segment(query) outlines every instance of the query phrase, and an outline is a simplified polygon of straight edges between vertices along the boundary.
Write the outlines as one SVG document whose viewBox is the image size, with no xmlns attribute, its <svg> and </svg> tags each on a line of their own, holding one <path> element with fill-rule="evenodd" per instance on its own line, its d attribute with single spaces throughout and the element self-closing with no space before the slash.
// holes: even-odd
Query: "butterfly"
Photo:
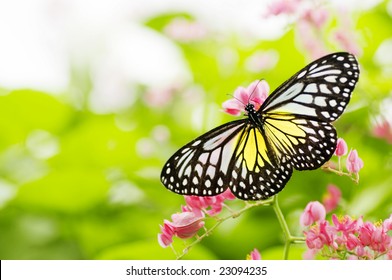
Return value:
<svg viewBox="0 0 392 280">
<path fill-rule="evenodd" d="M 343 112 L 349 101 L 359 77 L 359 66 L 355 56 L 344 51 L 327 55 L 314 61 L 298 72 L 272 92 L 257 110 L 253 103 L 244 104 L 246 118 L 232 121 L 215 128 L 195 139 L 178 150 L 165 164 L 161 173 L 161 180 L 164 186 L 173 192 L 183 195 L 210 196 L 218 195 L 229 188 L 236 197 L 243 200 L 261 200 L 269 198 L 282 190 L 291 177 L 293 170 L 311 170 L 319 168 L 333 156 L 336 147 L 337 133 L 332 124 Z"/>
</svg>

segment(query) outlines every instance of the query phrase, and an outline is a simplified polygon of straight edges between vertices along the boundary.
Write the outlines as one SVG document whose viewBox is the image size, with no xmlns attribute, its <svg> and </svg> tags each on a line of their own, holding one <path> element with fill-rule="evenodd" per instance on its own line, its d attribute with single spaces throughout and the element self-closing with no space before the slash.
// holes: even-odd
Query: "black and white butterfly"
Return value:
<svg viewBox="0 0 392 280">
<path fill-rule="evenodd" d="M 266 199 L 281 191 L 289 180 L 293 170 L 310 170 L 319 168 L 330 159 L 336 149 L 337 133 L 331 123 L 341 115 L 346 107 L 359 77 L 359 67 L 355 57 L 350 53 L 340 52 L 325 56 L 311 63 L 293 76 L 272 92 L 257 111 L 250 101 L 245 107 L 246 118 L 224 124 L 202 135 L 179 149 L 164 165 L 161 175 L 161 181 L 169 190 L 183 195 L 211 196 L 220 194 L 229 188 L 236 197 L 245 200 L 257 200 Z"/>
</svg>

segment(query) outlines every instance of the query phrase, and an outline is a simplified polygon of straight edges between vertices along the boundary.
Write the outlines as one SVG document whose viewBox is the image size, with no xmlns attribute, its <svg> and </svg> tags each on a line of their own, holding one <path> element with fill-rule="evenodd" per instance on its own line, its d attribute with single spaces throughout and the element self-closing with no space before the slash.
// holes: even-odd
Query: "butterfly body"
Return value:
<svg viewBox="0 0 392 280">
<path fill-rule="evenodd" d="M 293 170 L 310 170 L 318 168 L 331 158 L 336 148 L 337 134 L 331 123 L 341 115 L 348 103 L 359 76 L 359 67 L 354 56 L 347 53 L 335 53 L 316 60 L 301 70 L 270 94 L 257 111 L 255 105 L 250 100 L 244 106 L 246 118 L 224 124 L 202 135 L 181 148 L 164 165 L 161 175 L 161 181 L 171 191 L 184 195 L 212 196 L 223 192 L 229 187 L 235 196 L 244 200 L 255 200 L 266 199 L 282 190 L 290 178 Z"/>
</svg>

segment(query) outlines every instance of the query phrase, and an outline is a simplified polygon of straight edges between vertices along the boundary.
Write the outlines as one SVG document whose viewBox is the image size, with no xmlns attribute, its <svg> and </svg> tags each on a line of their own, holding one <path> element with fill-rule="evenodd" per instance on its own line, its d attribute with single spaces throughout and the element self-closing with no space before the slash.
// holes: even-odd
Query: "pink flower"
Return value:
<svg viewBox="0 0 392 280">
<path fill-rule="evenodd" d="M 175 235 L 179 237 L 184 239 L 189 238 L 195 235 L 199 229 L 203 227 L 204 225 L 203 216 L 198 215 L 193 212 L 183 212 L 181 213 L 173 214 L 172 217 L 173 222 L 171 224 L 173 227 Z"/>
<path fill-rule="evenodd" d="M 318 221 L 321 221 L 325 219 L 326 215 L 326 211 L 324 207 L 320 202 L 316 201 L 313 201 L 308 203 L 304 211 L 301 215 L 300 220 L 300 224 L 303 226 L 308 226 Z"/>
<path fill-rule="evenodd" d="M 341 231 L 342 233 L 347 234 L 354 232 L 358 229 L 358 221 L 356 220 L 351 219 L 351 217 L 347 215 L 339 219 L 334 213 L 332 216 L 332 221 L 335 226 L 335 228 L 337 231 Z"/>
<path fill-rule="evenodd" d="M 351 173 L 358 173 L 361 168 L 363 168 L 364 164 L 362 160 L 358 155 L 357 151 L 354 149 L 355 150 L 350 150 L 350 152 L 347 158 L 346 163 L 347 170 Z"/>
<path fill-rule="evenodd" d="M 347 154 L 348 150 L 347 144 L 346 143 L 344 139 L 338 137 L 337 142 L 335 153 L 336 156 L 343 156 Z"/>
<path fill-rule="evenodd" d="M 379 138 L 385 139 L 389 144 L 392 144 L 392 128 L 391 123 L 386 120 L 382 120 L 381 122 L 377 122 L 373 128 L 372 133 L 375 136 Z"/>
<path fill-rule="evenodd" d="M 359 236 L 358 236 L 360 241 L 363 246 L 369 246 L 372 242 L 372 235 L 376 228 L 375 227 L 372 223 L 368 222 L 366 222 L 360 227 L 359 232 Z"/>
<path fill-rule="evenodd" d="M 164 221 L 164 226 L 160 226 L 161 230 L 161 232 L 162 233 L 158 234 L 158 242 L 160 245 L 160 246 L 164 248 L 170 245 L 173 241 L 174 232 L 174 228 L 169 221 L 165 220 Z"/>
<path fill-rule="evenodd" d="M 328 222 L 329 221 L 324 220 L 315 225 L 315 226 L 311 227 L 309 231 L 305 232 L 304 233 L 306 237 L 306 243 L 308 248 L 311 249 L 322 249 L 324 245 L 325 245 L 329 246 L 333 244 L 333 233 L 331 232 L 331 228 Z"/>
<path fill-rule="evenodd" d="M 293 16 L 297 21 L 301 23 L 305 22 L 310 25 L 314 28 L 319 29 L 324 25 L 329 17 L 329 12 L 320 5 L 316 5 L 310 4 L 309 6 L 309 1 L 297 0 L 281 0 L 272 2 L 267 8 L 265 16 L 282 15 Z"/>
<path fill-rule="evenodd" d="M 226 101 L 222 105 L 225 112 L 232 115 L 239 116 L 241 112 L 245 112 L 245 106 L 249 103 L 254 104 L 256 111 L 266 99 L 269 92 L 269 86 L 267 82 L 263 80 L 259 81 L 257 80 L 250 84 L 247 88 L 239 87 L 235 90 L 234 94 L 234 98 Z"/>
<path fill-rule="evenodd" d="M 164 226 L 161 226 L 161 232 L 158 236 L 158 243 L 163 247 L 167 247 L 173 242 L 172 237 L 176 236 L 182 239 L 186 239 L 192 237 L 196 234 L 198 230 L 204 226 L 203 216 L 195 214 L 194 212 L 190 212 L 188 208 L 183 208 L 184 212 L 175 214 L 172 215 L 172 222 L 165 220 L 164 222 Z"/>
<path fill-rule="evenodd" d="M 208 215 L 212 216 L 217 214 L 221 212 L 223 205 L 225 200 L 233 200 L 236 198 L 235 197 L 232 193 L 229 188 L 226 191 L 216 196 L 203 197 L 197 196 L 185 196 L 185 200 L 187 204 L 192 210 L 192 211 L 201 215 L 202 211 L 205 210 Z"/>
<path fill-rule="evenodd" d="M 341 192 L 339 188 L 337 186 L 330 184 L 327 188 L 327 192 L 324 196 L 322 201 L 327 213 L 330 212 L 336 208 L 340 201 L 341 197 Z"/>
<path fill-rule="evenodd" d="M 359 244 L 360 246 L 360 242 L 358 238 L 355 234 L 351 233 L 349 233 L 346 237 L 345 244 L 348 250 L 354 250 Z"/>
<path fill-rule="evenodd" d="M 383 225 L 382 225 L 384 230 L 387 231 L 392 230 L 392 214 L 388 219 L 384 220 Z"/>
<path fill-rule="evenodd" d="M 249 260 L 261 260 L 261 256 L 258 250 L 256 248 L 252 251 L 251 251 L 249 255 L 248 254 L 246 259 Z"/>
<path fill-rule="evenodd" d="M 386 231 L 380 226 L 375 228 L 377 229 L 373 232 L 372 237 L 372 241 L 369 247 L 378 252 L 383 253 L 387 252 L 387 249 L 392 250 L 391 246 L 392 244 L 392 237 L 388 235 L 387 231 Z"/>
</svg>

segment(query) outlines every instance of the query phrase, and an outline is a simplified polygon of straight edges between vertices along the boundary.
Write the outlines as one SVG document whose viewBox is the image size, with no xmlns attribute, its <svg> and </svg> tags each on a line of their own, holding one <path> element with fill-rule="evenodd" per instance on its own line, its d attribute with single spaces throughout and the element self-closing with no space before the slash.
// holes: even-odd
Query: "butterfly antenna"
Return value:
<svg viewBox="0 0 392 280">
<path fill-rule="evenodd" d="M 264 78 L 260 78 L 262 79 L 259 79 L 256 85 L 252 91 L 252 92 L 248 99 L 248 104 L 250 100 L 251 102 L 251 98 L 258 86 L 261 81 L 265 79 Z"/>
<path fill-rule="evenodd" d="M 245 104 L 241 101 L 241 100 L 237 98 L 233 95 L 231 94 L 226 94 L 236 100 L 245 106 L 247 105 Z"/>
</svg>

